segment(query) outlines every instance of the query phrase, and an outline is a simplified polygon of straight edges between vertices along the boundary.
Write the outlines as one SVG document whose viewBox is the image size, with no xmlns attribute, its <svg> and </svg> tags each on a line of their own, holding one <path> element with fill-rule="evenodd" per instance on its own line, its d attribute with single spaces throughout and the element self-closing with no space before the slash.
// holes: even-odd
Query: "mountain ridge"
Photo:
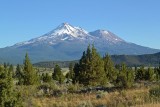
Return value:
<svg viewBox="0 0 160 107">
<path fill-rule="evenodd" d="M 118 54 L 118 55 L 122 54 L 131 55 L 131 54 L 135 55 L 146 54 L 150 54 L 158 52 L 160 52 L 160 50 L 141 46 L 133 43 L 128 42 L 122 39 L 113 33 L 109 31 L 105 30 L 97 30 L 90 32 L 87 31 L 79 27 L 75 27 L 67 23 L 62 23 L 62 24 L 58 26 L 58 27 L 43 35 L 36 38 L 30 39 L 29 41 L 21 42 L 9 47 L 3 48 L 0 49 L 0 59 L 3 61 L 0 61 L 2 64 L 5 60 L 5 62 L 18 63 L 23 63 L 23 59 L 27 51 L 31 58 L 33 63 L 41 61 L 45 61 L 60 60 L 60 61 L 65 60 L 75 60 L 80 58 L 82 53 L 86 49 L 89 44 L 94 44 L 100 54 L 103 55 L 106 53 L 112 54 Z"/>
<path fill-rule="evenodd" d="M 136 55 L 111 55 L 111 58 L 115 65 L 117 64 L 121 64 L 124 63 L 128 66 L 133 67 L 138 66 L 136 67 L 143 66 L 158 67 L 159 67 L 160 61 L 160 52 L 153 54 Z M 56 64 L 57 64 L 63 68 L 68 68 L 70 64 L 70 63 L 75 64 L 75 63 L 79 63 L 79 60 L 74 60 L 72 61 L 46 61 L 35 63 L 34 62 L 34 66 L 41 67 L 53 68 Z"/>
</svg>

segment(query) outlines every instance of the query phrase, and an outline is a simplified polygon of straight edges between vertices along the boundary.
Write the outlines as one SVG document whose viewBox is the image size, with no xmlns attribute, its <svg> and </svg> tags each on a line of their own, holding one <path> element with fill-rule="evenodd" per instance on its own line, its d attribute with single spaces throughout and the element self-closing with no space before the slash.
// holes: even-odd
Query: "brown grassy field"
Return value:
<svg viewBox="0 0 160 107">
<path fill-rule="evenodd" d="M 34 97 L 31 99 L 32 103 L 33 106 L 38 107 L 130 107 L 160 107 L 160 103 L 159 105 L 158 101 L 154 100 L 149 97 L 149 89 L 145 88 L 140 88 L 142 89 L 130 89 L 121 91 L 117 91 L 109 93 L 105 92 L 101 92 L 84 94 L 65 94 L 59 97 Z M 99 96 L 101 97 L 96 97 Z"/>
</svg>

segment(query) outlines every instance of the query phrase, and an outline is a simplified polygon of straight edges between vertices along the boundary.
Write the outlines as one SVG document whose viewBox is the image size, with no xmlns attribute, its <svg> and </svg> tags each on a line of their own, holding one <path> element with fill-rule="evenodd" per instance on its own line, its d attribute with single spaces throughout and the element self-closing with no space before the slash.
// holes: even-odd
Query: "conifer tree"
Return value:
<svg viewBox="0 0 160 107">
<path fill-rule="evenodd" d="M 15 75 L 16 79 L 17 78 L 21 77 L 21 72 L 22 72 L 19 64 L 17 64 Z"/>
<path fill-rule="evenodd" d="M 110 83 L 111 82 L 112 82 L 116 80 L 117 74 L 116 70 L 115 70 L 113 61 L 112 61 L 110 56 L 108 54 L 106 55 L 105 55 L 103 59 L 104 61 L 104 68 L 106 75 L 106 76 Z"/>
<path fill-rule="evenodd" d="M 52 74 L 52 78 L 55 80 L 59 81 L 59 83 L 62 83 L 63 82 L 65 78 L 63 74 L 62 73 L 61 69 L 59 65 L 55 65 L 54 70 L 54 72 Z"/>
<path fill-rule="evenodd" d="M 87 50 L 83 52 L 83 54 L 80 60 L 79 60 L 79 64 L 77 63 L 76 65 L 75 63 L 74 69 L 76 83 L 77 82 L 81 83 L 79 84 L 89 85 L 89 79 L 88 81 L 89 77 L 88 79 L 88 73 L 90 69 L 89 69 L 91 65 L 90 66 L 91 57 L 91 53 L 90 44 L 87 48 Z"/>
<path fill-rule="evenodd" d="M 155 68 L 154 71 L 156 75 L 156 80 L 159 81 L 160 79 L 160 64 L 159 67 Z"/>
<path fill-rule="evenodd" d="M 4 69 L 1 65 L 0 67 L 0 79 L 3 79 L 5 76 Z"/>
<path fill-rule="evenodd" d="M 125 88 L 129 88 L 133 85 L 134 81 L 135 77 L 134 79 L 135 75 L 134 72 L 131 68 L 127 68 L 125 64 L 123 63 L 120 70 L 118 75 L 117 78 L 117 85 L 122 87 Z"/>
<path fill-rule="evenodd" d="M 5 71 L 4 70 L 4 69 L 0 67 L 0 78 L 1 76 L 0 81 L 0 107 L 22 107 L 22 105 L 20 101 L 21 101 L 21 96 L 19 96 L 19 93 L 15 92 L 13 84 L 13 81 L 11 68 Z"/>
<path fill-rule="evenodd" d="M 92 71 L 90 75 L 91 75 L 91 80 L 90 84 L 93 85 L 102 85 L 106 84 L 107 81 L 104 69 L 104 61 L 102 59 L 94 46 L 95 45 L 92 45 L 91 60 L 91 69 Z"/>
<path fill-rule="evenodd" d="M 12 64 L 10 65 L 9 66 L 9 71 L 13 72 L 12 73 L 13 78 L 15 75 L 14 68 Z"/>
<path fill-rule="evenodd" d="M 13 72 L 13 68 L 14 70 L 12 63 L 9 67 L 9 72 Z"/>
<path fill-rule="evenodd" d="M 145 73 L 145 80 L 153 81 L 155 79 L 156 75 L 154 74 L 154 70 L 153 69 L 149 67 L 147 71 Z"/>
<path fill-rule="evenodd" d="M 4 69 L 7 69 L 7 65 L 4 61 Z"/>
<path fill-rule="evenodd" d="M 140 69 L 137 70 L 136 75 L 136 80 L 145 80 L 145 76 L 146 70 L 145 71 L 144 66 L 141 66 Z"/>
<path fill-rule="evenodd" d="M 78 63 L 77 62 L 74 66 L 73 70 L 74 72 L 73 83 L 75 83 L 79 82 L 80 78 L 80 69 L 78 68 L 80 68 Z"/>
<path fill-rule="evenodd" d="M 18 80 L 18 85 L 22 85 L 24 82 L 23 77 L 24 75 L 19 64 L 17 64 L 15 75 L 15 76 Z"/>
<path fill-rule="evenodd" d="M 75 78 L 76 81 L 77 79 L 80 84 L 95 86 L 100 85 L 104 85 L 106 82 L 106 77 L 104 69 L 104 63 L 102 59 L 98 53 L 97 52 L 93 44 L 92 48 L 91 49 L 89 45 L 85 53 L 84 51 L 83 54 L 79 62 L 79 64 L 76 64 L 74 68 Z"/>
<path fill-rule="evenodd" d="M 74 77 L 74 73 L 73 68 L 74 70 L 73 65 L 71 62 L 69 65 L 69 71 L 66 76 L 66 78 L 71 79 L 75 78 Z"/>
<path fill-rule="evenodd" d="M 25 59 L 24 62 L 24 70 L 23 68 L 24 72 L 24 77 L 23 75 L 24 81 L 24 85 L 32 85 L 37 83 L 38 81 L 38 76 L 34 69 L 33 68 L 33 67 L 30 61 L 28 54 L 26 53 Z"/>
</svg>

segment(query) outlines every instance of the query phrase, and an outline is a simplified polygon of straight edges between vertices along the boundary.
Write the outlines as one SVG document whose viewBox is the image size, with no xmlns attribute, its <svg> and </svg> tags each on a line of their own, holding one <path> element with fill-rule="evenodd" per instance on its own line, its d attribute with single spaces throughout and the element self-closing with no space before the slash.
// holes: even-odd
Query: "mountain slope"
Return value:
<svg viewBox="0 0 160 107">
<path fill-rule="evenodd" d="M 154 54 L 135 55 L 112 55 L 111 57 L 115 65 L 116 64 L 120 64 L 124 63 L 128 66 L 134 67 L 135 66 L 151 66 L 158 67 L 160 62 L 160 53 L 156 53 Z M 80 62 L 77 60 L 73 60 L 75 61 L 48 61 L 35 63 L 34 66 L 41 67 L 53 68 L 56 64 L 60 65 L 63 68 L 69 67 L 70 62 L 71 63 L 74 64 Z"/>
<path fill-rule="evenodd" d="M 14 46 L 21 47 L 19 46 L 32 45 L 37 45 L 44 44 L 51 45 L 55 45 L 65 41 L 65 42 L 78 41 L 83 41 L 83 42 L 87 40 L 87 41 L 91 41 L 93 37 L 92 36 L 88 34 L 88 32 L 79 27 L 72 27 L 74 26 L 67 24 L 69 23 L 63 23 L 60 25 L 55 29 L 51 31 L 50 32 L 43 35 L 37 38 L 35 38 L 25 42 L 15 44 Z"/>
<path fill-rule="evenodd" d="M 159 50 L 149 48 L 126 42 L 126 41 L 120 38 L 111 32 L 109 31 L 102 30 L 98 30 L 91 32 L 90 33 L 79 27 L 74 27 L 71 25 L 67 23 L 63 23 L 55 29 L 39 37 L 24 42 L 18 43 L 10 47 L 2 48 L 0 50 L 0 62 L 9 62 L 14 64 L 19 63 L 23 63 L 23 59 L 25 55 L 26 52 L 28 52 L 30 57 L 31 57 L 33 63 L 41 61 L 46 61 L 61 60 L 59 61 L 66 60 L 72 60 L 79 59 L 81 56 L 83 51 L 87 48 L 88 44 L 94 44 L 100 54 L 103 55 L 106 53 L 113 54 L 125 54 L 129 55 L 130 54 L 134 55 L 143 54 L 147 54 L 159 52 Z"/>
<path fill-rule="evenodd" d="M 139 65 L 152 66 L 159 66 L 160 60 L 160 53 L 154 53 L 156 54 L 151 54 L 137 55 L 112 55 L 112 60 L 117 64 L 119 64 L 123 62 L 130 66 L 136 66 L 134 65 L 139 66 Z"/>
</svg>

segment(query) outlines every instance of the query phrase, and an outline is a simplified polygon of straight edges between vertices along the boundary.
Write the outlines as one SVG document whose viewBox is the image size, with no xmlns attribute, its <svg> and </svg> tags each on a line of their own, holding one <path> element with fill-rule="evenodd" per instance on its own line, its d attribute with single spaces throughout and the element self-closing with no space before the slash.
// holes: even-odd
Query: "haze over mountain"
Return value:
<svg viewBox="0 0 160 107">
<path fill-rule="evenodd" d="M 155 53 L 160 51 L 160 50 L 154 49 L 149 48 L 134 44 L 135 43 L 130 43 L 122 39 L 111 32 L 106 30 L 97 30 L 92 32 L 88 32 L 83 29 L 79 27 L 75 27 L 67 23 L 63 23 L 60 25 L 55 29 L 39 37 L 24 42 L 18 43 L 12 46 L 3 48 L 0 49 L 0 59 L 1 63 L 3 62 L 18 63 L 22 63 L 26 52 L 28 52 L 30 57 L 31 57 L 33 63 L 41 61 L 66 60 L 72 60 L 79 59 L 81 56 L 83 51 L 87 48 L 88 44 L 94 44 L 100 54 L 103 55 L 106 53 L 113 54 L 122 54 L 131 55 L 150 54 Z"/>
</svg>

